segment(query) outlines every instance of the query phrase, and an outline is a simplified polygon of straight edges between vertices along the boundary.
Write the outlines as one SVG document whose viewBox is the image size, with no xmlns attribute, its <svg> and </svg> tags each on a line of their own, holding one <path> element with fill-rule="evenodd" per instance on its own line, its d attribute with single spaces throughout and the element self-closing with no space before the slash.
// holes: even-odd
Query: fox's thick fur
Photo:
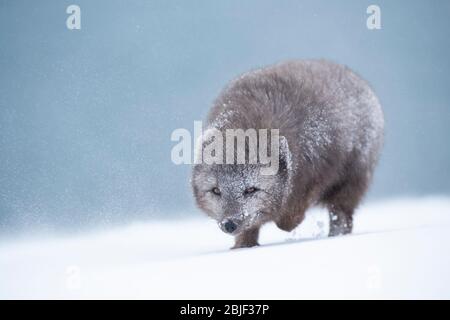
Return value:
<svg viewBox="0 0 450 320">
<path fill-rule="evenodd" d="M 218 165 L 196 164 L 193 169 L 192 185 L 195 198 L 199 207 L 221 224 L 227 218 L 237 222 L 238 228 L 232 233 L 235 237 L 235 247 L 248 247 L 257 245 L 259 229 L 264 222 L 273 221 L 283 230 L 290 231 L 303 221 L 306 209 L 317 204 L 325 205 L 330 213 L 330 236 L 350 233 L 352 229 L 352 215 L 368 188 L 382 145 L 384 121 L 379 101 L 367 83 L 347 67 L 323 60 L 300 60 L 281 63 L 246 73 L 231 82 L 216 99 L 208 117 L 207 126 L 223 132 L 227 129 L 279 129 L 279 133 L 287 143 L 280 146 L 280 167 L 277 174 L 265 177 L 259 173 L 258 166 L 248 164 L 238 165 Z M 248 188 L 256 189 L 251 194 L 245 193 Z"/>
</svg>

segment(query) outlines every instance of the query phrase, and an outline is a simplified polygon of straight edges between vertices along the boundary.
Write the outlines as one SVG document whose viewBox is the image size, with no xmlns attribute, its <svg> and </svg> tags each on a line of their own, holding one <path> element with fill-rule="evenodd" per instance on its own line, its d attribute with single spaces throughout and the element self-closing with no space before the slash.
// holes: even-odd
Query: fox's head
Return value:
<svg viewBox="0 0 450 320">
<path fill-rule="evenodd" d="M 216 220 L 220 228 L 227 233 L 236 235 L 247 229 L 260 225 L 270 220 L 272 215 L 278 213 L 286 196 L 290 184 L 289 177 L 290 154 L 285 139 L 280 137 L 281 144 L 277 144 L 279 161 L 277 171 L 267 172 L 267 164 L 253 163 L 246 161 L 242 164 L 212 164 L 202 163 L 194 165 L 192 176 L 192 184 L 194 196 L 198 206 L 211 217 Z M 246 155 L 251 147 L 259 148 L 257 144 L 253 146 L 246 145 Z M 206 144 L 202 144 L 203 150 Z"/>
</svg>

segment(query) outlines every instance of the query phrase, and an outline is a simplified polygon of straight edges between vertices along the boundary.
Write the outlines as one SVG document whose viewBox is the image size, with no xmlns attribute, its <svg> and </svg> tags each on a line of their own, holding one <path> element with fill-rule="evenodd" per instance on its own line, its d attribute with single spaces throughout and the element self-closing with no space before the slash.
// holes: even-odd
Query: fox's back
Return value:
<svg viewBox="0 0 450 320">
<path fill-rule="evenodd" d="M 216 100 L 208 118 L 208 125 L 223 130 L 228 128 L 241 129 L 280 129 L 280 135 L 285 136 L 295 156 L 301 154 L 302 158 L 311 161 L 315 158 L 321 157 L 329 150 L 345 153 L 357 152 L 368 161 L 375 161 L 382 143 L 383 131 L 383 115 L 377 98 L 367 83 L 347 67 L 324 60 L 297 60 L 282 63 L 245 73 L 230 83 Z"/>
</svg>

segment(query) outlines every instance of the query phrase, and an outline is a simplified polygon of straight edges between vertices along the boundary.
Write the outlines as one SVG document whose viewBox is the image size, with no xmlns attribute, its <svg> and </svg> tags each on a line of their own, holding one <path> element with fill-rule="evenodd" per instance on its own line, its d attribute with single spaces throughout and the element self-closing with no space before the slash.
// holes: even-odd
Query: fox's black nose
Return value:
<svg viewBox="0 0 450 320">
<path fill-rule="evenodd" d="M 224 224 L 223 227 L 225 232 L 229 233 L 233 233 L 236 230 L 237 226 L 232 220 L 228 219 Z"/>
</svg>

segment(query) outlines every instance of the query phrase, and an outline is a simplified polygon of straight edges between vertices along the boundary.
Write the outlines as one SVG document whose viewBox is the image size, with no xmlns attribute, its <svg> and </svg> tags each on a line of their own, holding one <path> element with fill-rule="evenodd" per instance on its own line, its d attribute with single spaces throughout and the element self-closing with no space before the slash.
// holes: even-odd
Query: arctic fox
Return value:
<svg viewBox="0 0 450 320">
<path fill-rule="evenodd" d="M 347 67 L 323 60 L 298 60 L 285 62 L 246 73 L 232 81 L 221 93 L 212 106 L 207 121 L 207 129 L 213 128 L 224 133 L 228 129 L 279 129 L 279 169 L 274 175 L 263 175 L 260 170 L 261 164 L 246 163 L 240 164 L 195 164 L 193 168 L 192 186 L 197 205 L 217 222 L 223 231 L 235 236 L 235 248 L 257 246 L 259 229 L 264 223 L 272 221 L 282 230 L 291 231 L 303 221 L 307 208 L 316 205 L 323 205 L 328 209 L 330 218 L 329 237 L 352 232 L 352 216 L 368 187 L 383 144 L 384 118 L 378 99 L 367 83 Z M 246 142 L 246 153 L 252 147 Z"/>
</svg>

